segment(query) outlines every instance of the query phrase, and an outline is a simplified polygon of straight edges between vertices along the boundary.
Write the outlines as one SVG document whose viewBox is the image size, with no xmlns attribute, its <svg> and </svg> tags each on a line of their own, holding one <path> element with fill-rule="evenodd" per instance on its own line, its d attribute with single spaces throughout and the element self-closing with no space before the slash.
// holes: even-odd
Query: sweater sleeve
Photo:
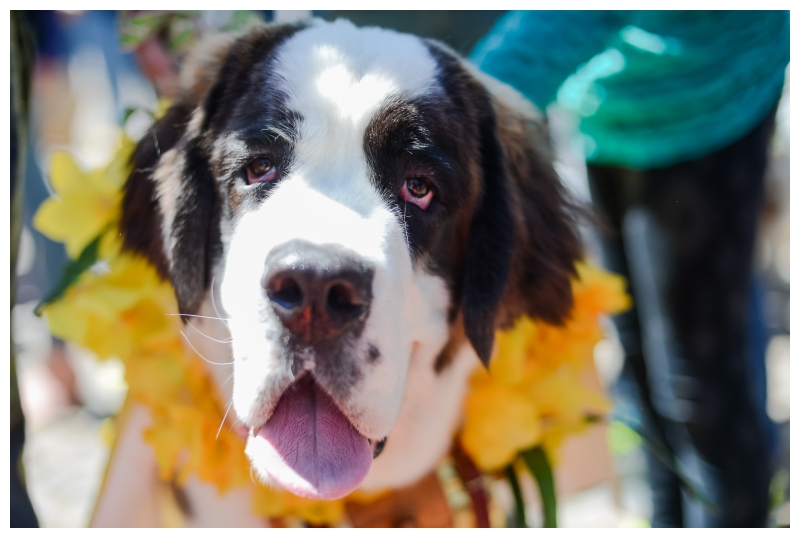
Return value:
<svg viewBox="0 0 800 538">
<path fill-rule="evenodd" d="M 598 11 L 512 11 L 501 17 L 487 35 L 479 41 L 469 57 L 481 70 L 514 87 L 542 109 L 553 101 L 561 84 L 583 64 L 607 47 L 616 33 L 624 24 L 625 14 L 620 12 Z"/>
</svg>

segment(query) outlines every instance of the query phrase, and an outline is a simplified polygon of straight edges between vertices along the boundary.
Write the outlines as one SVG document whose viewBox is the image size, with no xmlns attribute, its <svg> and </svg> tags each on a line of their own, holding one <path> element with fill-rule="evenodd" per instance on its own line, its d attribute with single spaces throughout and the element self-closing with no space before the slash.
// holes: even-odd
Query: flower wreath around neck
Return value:
<svg viewBox="0 0 800 538">
<path fill-rule="evenodd" d="M 338 525 L 343 517 L 345 499 L 326 501 L 304 499 L 260 484 L 253 486 L 243 439 L 224 424 L 226 411 L 219 389 L 196 353 L 185 345 L 173 289 L 144 258 L 122 251 L 118 226 L 122 190 L 129 171 L 129 158 L 136 144 L 122 134 L 117 152 L 108 166 L 88 172 L 81 170 L 69 153 L 57 152 L 52 156 L 50 180 L 55 194 L 43 202 L 34 218 L 34 226 L 50 239 L 63 243 L 70 258 L 59 285 L 39 306 L 55 336 L 93 352 L 99 360 L 115 357 L 124 363 L 129 400 L 147 407 L 153 420 L 143 437 L 154 450 L 161 479 L 184 483 L 191 474 L 216 486 L 221 494 L 234 487 L 255 487 L 253 511 L 259 516 L 292 518 L 314 525 Z M 593 372 L 593 347 L 604 337 L 599 318 L 626 310 L 630 305 L 624 280 L 587 261 L 577 265 L 577 278 L 572 281 L 574 304 L 570 319 L 561 328 L 521 317 L 512 329 L 497 333 L 495 351 L 489 370 L 478 366 L 472 375 L 463 406 L 463 423 L 456 437 L 480 471 L 506 477 L 518 497 L 517 470 L 526 466 L 533 472 L 547 505 L 546 489 L 552 490 L 551 464 L 558 462 L 558 449 L 566 437 L 582 431 L 608 411 L 610 404 L 596 384 L 585 382 Z M 351 497 L 364 498 L 357 490 Z"/>
</svg>

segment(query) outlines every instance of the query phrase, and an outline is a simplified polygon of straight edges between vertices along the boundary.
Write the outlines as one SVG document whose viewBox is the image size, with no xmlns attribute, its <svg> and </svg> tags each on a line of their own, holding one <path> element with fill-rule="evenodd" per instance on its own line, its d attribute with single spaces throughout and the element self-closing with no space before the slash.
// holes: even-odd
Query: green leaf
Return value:
<svg viewBox="0 0 800 538">
<path fill-rule="evenodd" d="M 233 14 L 230 20 L 224 25 L 223 29 L 227 31 L 237 31 L 245 28 L 249 24 L 256 20 L 260 20 L 259 16 L 251 11 L 244 11 L 236 10 Z"/>
<path fill-rule="evenodd" d="M 179 31 L 171 40 L 169 46 L 170 50 L 178 50 L 192 38 L 194 34 L 194 29 L 188 28 Z"/>
<path fill-rule="evenodd" d="M 126 49 L 136 48 L 147 36 L 138 35 L 131 33 L 124 33 L 121 35 L 120 42 L 121 46 Z"/>
<path fill-rule="evenodd" d="M 555 487 L 552 468 L 545 452 L 540 445 L 522 452 L 522 457 L 529 469 L 535 477 L 540 493 L 543 505 L 544 527 L 549 528 L 553 528 L 557 527 L 557 520 L 556 516 L 557 506 Z"/>
<path fill-rule="evenodd" d="M 786 493 L 789 487 L 789 473 L 787 469 L 779 469 L 774 475 L 770 485 L 770 512 L 776 510 L 786 502 Z"/>
<path fill-rule="evenodd" d="M 169 16 L 169 14 L 159 13 L 144 13 L 146 14 L 126 15 L 122 16 L 120 36 L 120 42 L 123 48 L 128 49 L 136 48 L 139 44 L 151 36 L 157 33 Z"/>
<path fill-rule="evenodd" d="M 611 451 L 615 455 L 625 455 L 640 447 L 642 443 L 641 436 L 623 423 L 618 421 L 611 421 L 608 425 L 607 434 L 607 438 Z"/>
<path fill-rule="evenodd" d="M 123 122 L 122 120 L 123 125 L 127 122 L 130 117 L 138 110 L 136 107 L 126 107 L 124 111 L 123 118 Z"/>
<path fill-rule="evenodd" d="M 525 512 L 525 507 L 521 489 L 517 476 L 512 464 L 505 468 L 505 473 L 510 485 L 514 499 L 515 510 L 514 528 L 526 528 L 527 526 Z"/>
<path fill-rule="evenodd" d="M 155 13 L 153 14 L 142 14 L 136 15 L 129 19 L 129 23 L 133 26 L 141 27 L 145 28 L 148 33 L 151 33 L 157 30 L 161 25 L 163 21 L 168 15 L 161 13 Z"/>
<path fill-rule="evenodd" d="M 35 312 L 37 316 L 41 315 L 42 308 L 56 301 L 62 297 L 69 287 L 75 283 L 81 275 L 98 261 L 98 251 L 100 242 L 105 232 L 105 230 L 85 247 L 77 259 L 69 262 L 64 266 L 60 280 L 56 286 L 36 307 Z"/>
</svg>

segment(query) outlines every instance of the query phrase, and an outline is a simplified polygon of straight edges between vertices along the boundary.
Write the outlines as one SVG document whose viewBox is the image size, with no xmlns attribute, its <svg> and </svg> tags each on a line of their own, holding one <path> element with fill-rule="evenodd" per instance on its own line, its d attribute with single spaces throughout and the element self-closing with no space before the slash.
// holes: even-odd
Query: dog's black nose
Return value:
<svg viewBox="0 0 800 538">
<path fill-rule="evenodd" d="M 293 240 L 273 249 L 265 261 L 265 272 L 262 283 L 272 308 L 286 328 L 308 344 L 313 344 L 335 335 L 357 328 L 367 317 L 372 296 L 371 290 L 374 271 L 371 266 L 349 250 L 337 245 L 316 245 L 300 240 Z"/>
</svg>

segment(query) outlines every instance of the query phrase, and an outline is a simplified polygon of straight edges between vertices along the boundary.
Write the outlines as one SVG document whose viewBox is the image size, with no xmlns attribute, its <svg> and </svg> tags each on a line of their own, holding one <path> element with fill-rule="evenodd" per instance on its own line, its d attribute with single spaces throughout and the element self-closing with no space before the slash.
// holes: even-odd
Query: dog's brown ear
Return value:
<svg viewBox="0 0 800 538">
<path fill-rule="evenodd" d="M 515 241 L 508 284 L 503 302 L 504 312 L 499 324 L 508 328 L 517 317 L 523 314 L 556 325 L 561 325 L 569 317 L 573 304 L 571 280 L 576 274 L 575 264 L 581 259 L 583 253 L 578 226 L 578 217 L 582 211 L 572 200 L 555 171 L 549 134 L 546 125 L 537 111 L 528 103 L 510 99 L 504 101 L 497 99 L 495 103 L 498 139 L 503 148 L 508 174 L 510 195 L 514 201 Z"/>
<path fill-rule="evenodd" d="M 503 149 L 498 138 L 495 117 L 487 96 L 479 104 L 479 142 L 482 177 L 481 196 L 468 231 L 462 294 L 462 308 L 465 333 L 481 361 L 488 366 L 491 356 L 498 310 L 507 284 L 511 261 L 511 253 L 514 243 L 514 228 L 509 197 L 508 182 Z"/>
<path fill-rule="evenodd" d="M 554 324 L 561 324 L 568 317 L 573 303 L 570 278 L 575 274 L 575 262 L 580 258 L 581 249 L 574 208 L 553 167 L 549 141 L 545 126 L 534 109 L 516 94 L 503 87 L 499 93 L 488 97 L 489 108 L 481 111 L 480 132 L 481 166 L 483 177 L 482 195 L 468 235 L 462 305 L 466 334 L 481 360 L 489 365 L 496 328 L 508 328 L 522 314 Z"/>
</svg>

